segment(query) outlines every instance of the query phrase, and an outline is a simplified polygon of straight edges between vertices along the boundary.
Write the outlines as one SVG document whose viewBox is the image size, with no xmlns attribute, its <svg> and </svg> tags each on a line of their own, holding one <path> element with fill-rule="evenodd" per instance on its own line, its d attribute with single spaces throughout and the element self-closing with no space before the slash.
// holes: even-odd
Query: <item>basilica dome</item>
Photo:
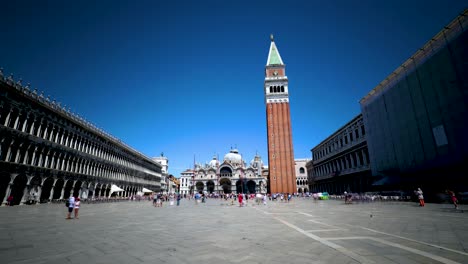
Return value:
<svg viewBox="0 0 468 264">
<path fill-rule="evenodd" d="M 227 161 L 233 163 L 241 163 L 242 161 L 242 156 L 239 154 L 237 149 L 231 149 L 231 151 L 224 156 L 224 161 Z"/>
<path fill-rule="evenodd" d="M 218 166 L 218 162 L 216 156 L 212 157 L 214 158 L 209 162 L 209 167 L 216 168 Z"/>
</svg>

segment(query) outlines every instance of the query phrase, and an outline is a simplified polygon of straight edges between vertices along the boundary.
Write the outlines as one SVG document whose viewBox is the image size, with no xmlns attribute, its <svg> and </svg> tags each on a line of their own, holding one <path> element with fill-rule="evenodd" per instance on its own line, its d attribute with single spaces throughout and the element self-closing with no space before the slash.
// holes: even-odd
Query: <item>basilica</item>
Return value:
<svg viewBox="0 0 468 264">
<path fill-rule="evenodd" d="M 225 155 L 223 160 L 221 163 L 215 155 L 210 162 L 203 164 L 195 164 L 193 182 L 196 191 L 201 192 L 225 194 L 228 193 L 267 193 L 267 182 L 268 168 L 264 166 L 260 156 L 257 153 L 248 166 L 237 149 L 231 149 L 230 152 Z"/>
</svg>

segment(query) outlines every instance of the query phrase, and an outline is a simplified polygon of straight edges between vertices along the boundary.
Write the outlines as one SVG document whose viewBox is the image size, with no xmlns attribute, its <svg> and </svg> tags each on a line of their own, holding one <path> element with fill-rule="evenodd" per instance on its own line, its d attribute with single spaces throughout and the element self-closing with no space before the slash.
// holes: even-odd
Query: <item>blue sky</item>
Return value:
<svg viewBox="0 0 468 264">
<path fill-rule="evenodd" d="M 294 151 L 296 158 L 310 158 L 312 148 L 360 112 L 359 100 L 447 24 L 468 5 L 462 1 L 196 1 L 103 1 L 8 1 L 2 3 L 0 54 L 0 65 L 7 74 L 11 73 L 71 108 L 73 112 L 79 114 L 146 155 L 157 156 L 162 152 L 169 158 L 169 172 L 177 176 L 185 169 L 193 166 L 194 154 L 198 163 L 209 161 L 215 153 L 221 158 L 235 145 L 246 160 L 250 162 L 257 150 L 267 164 L 266 126 L 263 87 L 265 65 L 272 32 L 286 68 L 289 84 Z"/>
</svg>

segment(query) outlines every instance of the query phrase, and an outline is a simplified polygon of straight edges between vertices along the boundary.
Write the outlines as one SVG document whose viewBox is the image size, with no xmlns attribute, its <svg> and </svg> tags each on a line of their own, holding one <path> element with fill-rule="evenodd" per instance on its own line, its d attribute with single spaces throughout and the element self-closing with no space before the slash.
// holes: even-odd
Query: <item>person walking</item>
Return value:
<svg viewBox="0 0 468 264">
<path fill-rule="evenodd" d="M 420 207 L 424 207 L 425 206 L 423 193 L 421 189 L 422 188 L 418 188 L 415 192 L 415 193 L 418 197 L 419 201 L 419 205 Z"/>
<path fill-rule="evenodd" d="M 66 202 L 67 209 L 68 207 L 68 212 L 66 220 L 67 219 L 72 219 L 71 216 L 71 212 L 72 214 L 75 204 L 75 198 L 72 196 L 70 196 L 67 203 Z"/>
<path fill-rule="evenodd" d="M 80 206 L 80 199 L 78 196 L 75 200 L 74 207 L 74 217 L 75 219 L 79 219 L 78 215 Z"/>
<path fill-rule="evenodd" d="M 450 195 L 450 198 L 452 202 L 455 207 L 455 209 L 458 209 L 458 201 L 456 197 L 455 192 L 454 192 L 450 190 L 446 190 L 446 193 Z"/>
<path fill-rule="evenodd" d="M 240 192 L 238 195 L 238 200 L 240 208 L 241 207 L 243 206 L 243 196 Z"/>
<path fill-rule="evenodd" d="M 181 196 L 180 192 L 178 195 L 177 193 L 177 206 L 181 205 L 180 204 Z"/>
</svg>

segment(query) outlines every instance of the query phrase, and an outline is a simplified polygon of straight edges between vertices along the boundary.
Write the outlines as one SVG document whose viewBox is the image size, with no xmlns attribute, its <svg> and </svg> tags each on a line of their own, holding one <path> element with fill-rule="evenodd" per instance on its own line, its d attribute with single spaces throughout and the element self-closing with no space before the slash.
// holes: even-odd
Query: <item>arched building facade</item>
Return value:
<svg viewBox="0 0 468 264">
<path fill-rule="evenodd" d="M 15 82 L 11 76 L 6 78 L 0 69 L 0 203 L 5 205 L 7 198 L 12 195 L 14 204 L 22 204 L 28 202 L 46 202 L 56 199 L 64 199 L 72 195 L 86 199 L 116 195 L 111 192 L 111 185 L 117 186 L 124 190 L 118 193 L 119 196 L 126 197 L 135 194 L 144 187 L 156 191 L 160 190 L 161 165 L 128 146 L 116 138 L 99 129 L 79 116 L 73 114 L 58 103 L 49 99 L 21 84 L 21 81 Z"/>
<path fill-rule="evenodd" d="M 243 160 L 237 149 L 231 149 L 230 152 L 225 155 L 222 163 L 221 164 L 215 156 L 209 163 L 195 165 L 193 182 L 194 180 L 195 191 L 199 192 L 216 193 L 222 194 L 231 193 L 244 193 L 248 194 L 257 193 L 267 193 L 267 177 L 261 174 L 265 168 L 260 156 L 256 155 L 252 160 L 248 166 Z"/>
</svg>

